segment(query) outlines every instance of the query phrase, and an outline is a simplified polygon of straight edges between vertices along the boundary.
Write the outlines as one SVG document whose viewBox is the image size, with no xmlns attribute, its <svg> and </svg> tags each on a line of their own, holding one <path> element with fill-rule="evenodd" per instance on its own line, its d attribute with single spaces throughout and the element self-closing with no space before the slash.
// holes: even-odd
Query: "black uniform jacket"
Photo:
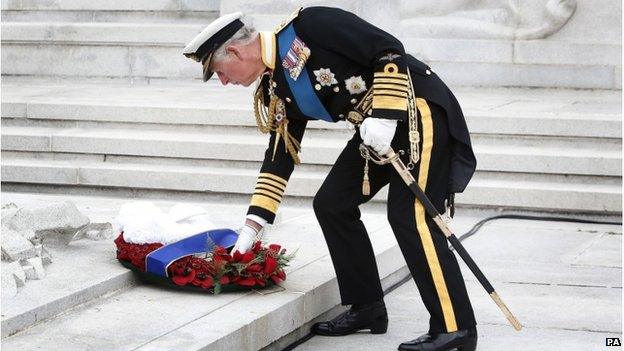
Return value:
<svg viewBox="0 0 624 351">
<path fill-rule="evenodd" d="M 293 57 L 282 59 L 280 55 L 279 39 L 286 27 L 292 24 L 297 38 L 291 45 L 289 53 L 296 53 L 303 45 L 309 49 L 309 54 L 303 67 L 309 77 L 312 89 L 334 122 L 344 119 L 369 89 L 373 89 L 372 118 L 394 119 L 407 122 L 407 74 L 409 70 L 415 95 L 440 106 L 446 111 L 449 129 L 452 139 L 452 156 L 448 189 L 449 194 L 463 192 L 475 170 L 476 160 L 472 150 L 468 131 L 462 111 L 455 97 L 446 85 L 426 64 L 407 54 L 401 42 L 391 35 L 349 12 L 337 8 L 321 7 L 308 7 L 296 12 L 272 33 L 262 33 L 263 60 L 272 71 L 274 93 L 285 102 L 289 131 L 297 140 L 301 140 L 308 120 L 314 120 L 316 116 L 307 116 L 301 111 L 286 79 L 290 71 L 287 67 L 294 67 Z M 248 213 L 258 215 L 272 223 L 294 165 L 293 160 L 286 151 L 281 137 L 274 154 L 275 132 L 272 133 Z M 269 77 L 267 73 L 261 80 L 266 105 L 269 97 Z"/>
</svg>

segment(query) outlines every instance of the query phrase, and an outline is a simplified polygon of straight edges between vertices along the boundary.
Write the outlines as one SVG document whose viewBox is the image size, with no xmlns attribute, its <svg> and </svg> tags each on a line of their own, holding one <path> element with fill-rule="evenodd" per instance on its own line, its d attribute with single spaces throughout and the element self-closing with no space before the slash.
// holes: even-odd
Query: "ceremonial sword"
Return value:
<svg viewBox="0 0 624 351">
<path fill-rule="evenodd" d="M 519 332 L 523 327 L 502 300 L 494 288 L 454 234 L 447 225 L 435 207 L 420 187 L 410 171 L 401 160 L 391 147 L 385 155 L 385 159 L 380 156 L 370 148 L 361 143 L 360 150 L 363 156 L 372 154 L 374 157 L 369 156 L 370 160 L 377 164 L 382 165 L 391 163 L 404 181 L 415 195 L 418 200 L 424 207 L 426 211 L 436 224 L 487 292 L 500 309 L 511 324 Z"/>
</svg>

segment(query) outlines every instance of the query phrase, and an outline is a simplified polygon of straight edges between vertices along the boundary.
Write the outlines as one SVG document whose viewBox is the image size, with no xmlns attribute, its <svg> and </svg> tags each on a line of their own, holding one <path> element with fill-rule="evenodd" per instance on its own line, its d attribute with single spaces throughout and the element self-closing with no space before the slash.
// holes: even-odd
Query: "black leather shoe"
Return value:
<svg viewBox="0 0 624 351">
<path fill-rule="evenodd" d="M 477 341 L 477 332 L 475 327 L 468 329 L 460 330 L 450 333 L 442 333 L 434 335 L 425 334 L 416 339 L 400 344 L 398 348 L 399 351 L 449 351 L 453 350 L 462 351 L 473 351 L 476 349 Z"/>
<path fill-rule="evenodd" d="M 386 333 L 388 324 L 387 312 L 383 300 L 371 303 L 358 305 L 352 305 L 350 309 L 346 311 L 329 321 L 315 323 L 311 328 L 312 333 L 319 335 L 332 336 L 341 336 L 351 334 L 360 330 L 369 329 L 372 334 L 381 334 Z"/>
</svg>

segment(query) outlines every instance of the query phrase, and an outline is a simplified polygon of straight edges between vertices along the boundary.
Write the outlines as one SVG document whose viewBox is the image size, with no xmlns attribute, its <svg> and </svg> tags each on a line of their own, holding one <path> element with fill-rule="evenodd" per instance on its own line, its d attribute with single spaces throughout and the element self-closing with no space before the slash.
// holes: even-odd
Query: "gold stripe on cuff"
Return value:
<svg viewBox="0 0 624 351">
<path fill-rule="evenodd" d="M 257 181 L 257 184 L 263 184 L 271 186 L 282 191 L 287 187 L 281 183 L 277 182 L 267 178 L 259 177 Z"/>
<path fill-rule="evenodd" d="M 267 210 L 275 214 L 280 203 L 270 197 L 260 194 L 254 194 L 252 197 L 250 205 L 252 206 L 256 206 Z"/>
<path fill-rule="evenodd" d="M 271 179 L 280 183 L 285 187 L 287 184 L 287 180 L 284 179 L 274 174 L 270 173 L 261 173 L 260 172 L 259 177 L 265 177 Z"/>
<path fill-rule="evenodd" d="M 280 203 L 282 198 L 281 196 L 277 195 L 274 193 L 273 192 L 261 189 L 258 189 L 254 191 L 254 195 L 260 195 L 260 194 L 271 198 L 277 202 Z"/>
<path fill-rule="evenodd" d="M 373 96 L 373 109 L 389 109 L 405 111 L 407 110 L 407 98 L 402 98 L 386 96 Z"/>
<path fill-rule="evenodd" d="M 257 184 L 255 188 L 256 192 L 258 191 L 256 190 L 264 190 L 269 191 L 275 194 L 274 196 L 281 198 L 283 195 L 284 191 L 282 190 L 280 190 L 270 186 L 260 185 L 262 184 Z"/>
</svg>

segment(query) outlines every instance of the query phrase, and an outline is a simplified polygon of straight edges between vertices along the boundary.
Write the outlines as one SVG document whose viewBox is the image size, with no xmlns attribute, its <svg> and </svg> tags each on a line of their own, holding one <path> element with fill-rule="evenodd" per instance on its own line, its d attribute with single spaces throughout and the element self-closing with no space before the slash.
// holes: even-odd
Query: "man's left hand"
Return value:
<svg viewBox="0 0 624 351">
<path fill-rule="evenodd" d="M 395 133 L 397 122 L 397 120 L 385 119 L 369 117 L 365 119 L 360 126 L 360 134 L 364 144 L 371 147 L 380 155 L 384 155 L 389 151 L 391 142 Z"/>
</svg>

